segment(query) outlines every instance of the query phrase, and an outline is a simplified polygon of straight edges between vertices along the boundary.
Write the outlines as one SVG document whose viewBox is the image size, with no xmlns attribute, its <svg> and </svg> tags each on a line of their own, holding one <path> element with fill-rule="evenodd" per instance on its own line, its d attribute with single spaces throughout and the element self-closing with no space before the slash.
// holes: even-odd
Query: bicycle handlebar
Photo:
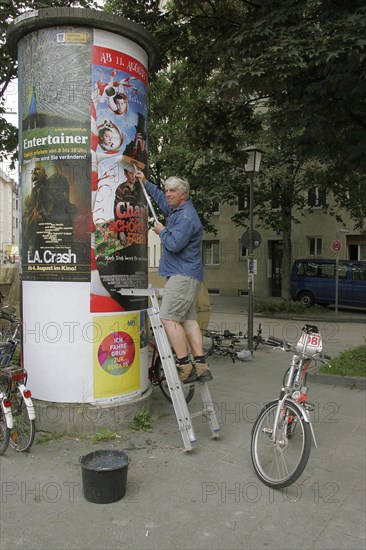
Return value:
<svg viewBox="0 0 366 550">
<path fill-rule="evenodd" d="M 278 347 L 284 351 L 288 352 L 293 351 L 297 352 L 296 351 L 296 346 L 294 345 L 279 339 L 270 337 L 267 342 L 271 341 L 274 343 L 276 343 L 276 347 Z M 302 356 L 312 360 L 323 362 L 321 363 L 326 363 L 331 360 L 331 356 L 330 356 L 326 354 L 315 353 L 312 355 L 310 355 L 303 353 Z"/>
</svg>

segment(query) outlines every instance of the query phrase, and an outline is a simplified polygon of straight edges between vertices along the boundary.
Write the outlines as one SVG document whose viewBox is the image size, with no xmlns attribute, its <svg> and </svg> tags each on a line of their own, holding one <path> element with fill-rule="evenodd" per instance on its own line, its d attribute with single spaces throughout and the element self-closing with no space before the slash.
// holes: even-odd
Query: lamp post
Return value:
<svg viewBox="0 0 366 550">
<path fill-rule="evenodd" d="M 244 149 L 248 156 L 245 166 L 245 171 L 249 174 L 250 180 L 249 209 L 249 247 L 248 252 L 249 252 L 248 275 L 248 333 L 247 348 L 253 355 L 253 274 L 254 276 L 253 263 L 253 252 L 254 248 L 253 237 L 254 228 L 253 225 L 254 203 L 254 174 L 259 172 L 260 163 L 261 161 L 262 151 L 258 148 L 254 146 L 250 146 Z"/>
</svg>

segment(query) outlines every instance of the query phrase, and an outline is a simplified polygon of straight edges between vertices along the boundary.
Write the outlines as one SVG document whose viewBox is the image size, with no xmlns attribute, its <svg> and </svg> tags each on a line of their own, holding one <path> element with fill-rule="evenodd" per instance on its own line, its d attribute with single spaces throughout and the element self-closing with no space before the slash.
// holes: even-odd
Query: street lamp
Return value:
<svg viewBox="0 0 366 550">
<path fill-rule="evenodd" d="M 249 212 L 249 246 L 248 250 L 249 254 L 248 273 L 248 339 L 247 348 L 253 355 L 253 266 L 254 261 L 253 258 L 253 249 L 254 251 L 253 235 L 254 229 L 253 224 L 254 202 L 254 174 L 259 172 L 260 162 L 261 162 L 262 150 L 255 146 L 250 146 L 244 149 L 247 154 L 247 161 L 245 165 L 245 171 L 249 174 L 250 178 Z"/>
</svg>

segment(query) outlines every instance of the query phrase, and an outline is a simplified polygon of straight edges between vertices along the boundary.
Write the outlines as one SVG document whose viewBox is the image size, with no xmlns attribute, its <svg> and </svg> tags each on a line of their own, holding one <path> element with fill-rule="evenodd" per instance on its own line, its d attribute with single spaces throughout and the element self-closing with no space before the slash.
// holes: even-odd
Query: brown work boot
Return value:
<svg viewBox="0 0 366 550">
<path fill-rule="evenodd" d="M 180 380 L 183 384 L 185 384 L 193 382 L 197 379 L 197 375 L 194 367 L 193 366 L 191 362 L 188 362 L 190 363 L 179 365 L 181 364 L 177 364 L 178 375 Z"/>
<path fill-rule="evenodd" d="M 208 382 L 214 379 L 209 368 L 209 365 L 206 363 L 200 363 L 196 362 L 195 364 L 195 368 L 197 375 L 199 381 L 204 382 Z"/>
</svg>

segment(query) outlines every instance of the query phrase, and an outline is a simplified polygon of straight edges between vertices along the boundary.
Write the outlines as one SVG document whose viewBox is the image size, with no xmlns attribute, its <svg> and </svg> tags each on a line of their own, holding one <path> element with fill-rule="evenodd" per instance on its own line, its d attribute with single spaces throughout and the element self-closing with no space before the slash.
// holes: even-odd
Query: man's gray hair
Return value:
<svg viewBox="0 0 366 550">
<path fill-rule="evenodd" d="M 190 189 L 189 182 L 183 178 L 178 176 L 171 176 L 164 182 L 164 186 L 166 190 L 169 189 L 178 189 L 180 192 L 185 194 L 185 198 L 189 200 L 189 195 Z"/>
</svg>

